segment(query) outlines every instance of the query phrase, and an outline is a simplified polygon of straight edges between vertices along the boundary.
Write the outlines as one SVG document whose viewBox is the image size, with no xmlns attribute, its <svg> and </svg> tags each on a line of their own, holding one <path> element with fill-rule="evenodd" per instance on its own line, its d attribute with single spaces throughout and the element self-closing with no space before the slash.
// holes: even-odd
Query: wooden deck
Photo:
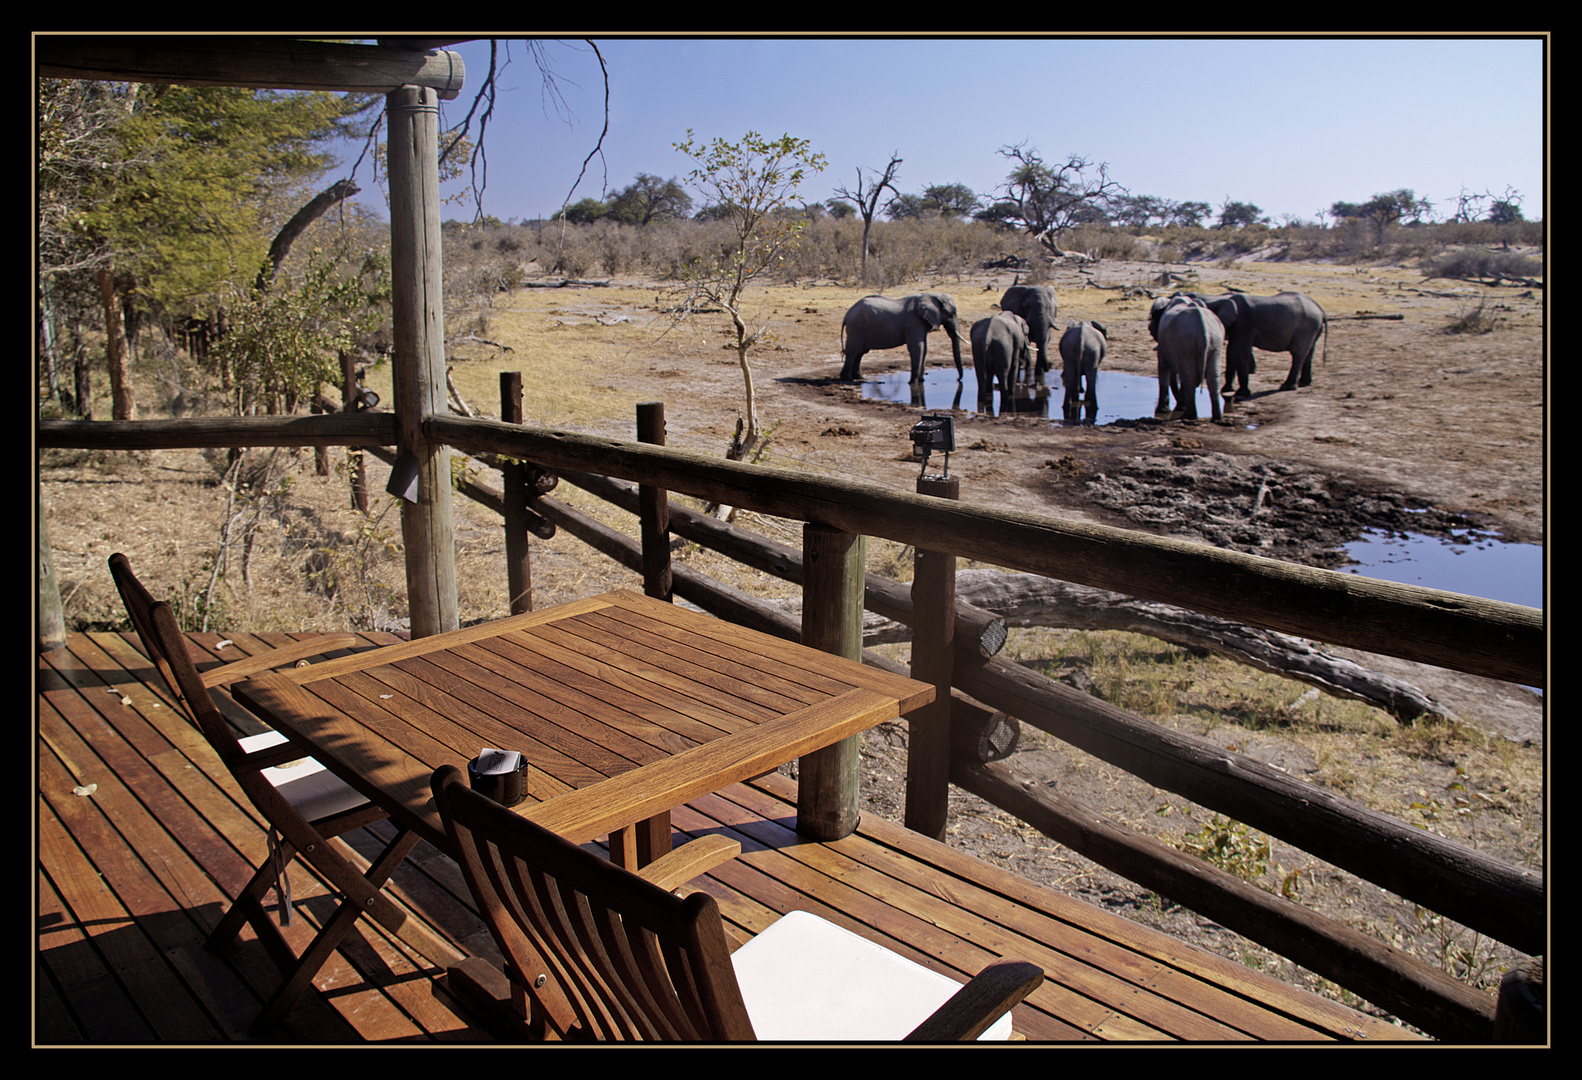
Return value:
<svg viewBox="0 0 1582 1080">
<path fill-rule="evenodd" d="M 33 1044 L 216 1044 L 251 1041 L 245 1030 L 279 977 L 250 929 L 231 950 L 210 953 L 202 941 L 265 852 L 261 822 L 201 738 L 148 683 L 157 680 L 129 634 L 80 634 L 38 661 L 37 939 Z M 742 842 L 743 856 L 696 883 L 717 897 L 735 938 L 745 940 L 787 909 L 811 909 L 933 967 L 966 977 L 999 955 L 1028 959 L 1046 968 L 1046 983 L 1015 1011 L 1016 1027 L 1028 1040 L 1285 1041 L 1413 1039 L 1409 1033 L 1043 887 L 870 815 L 856 834 L 836 843 L 809 843 L 794 833 L 795 784 L 773 775 L 699 800 L 674 812 L 673 825 L 681 833 L 725 832 Z M 294 1044 L 484 1042 L 488 1035 L 446 991 L 441 972 L 406 942 L 363 920 L 271 1041 Z M 422 845 L 393 879 L 416 927 L 465 953 L 494 954 L 454 863 Z M 334 906 L 323 886 L 296 863 L 292 880 L 300 917 L 284 934 L 300 948 Z M 387 825 L 350 836 L 351 847 L 369 856 L 391 833 Z M 232 660 L 283 636 L 239 637 L 220 654 Z M 213 656 L 220 634 L 193 634 L 193 645 Z M 392 643 L 394 636 L 369 634 L 369 645 Z"/>
</svg>

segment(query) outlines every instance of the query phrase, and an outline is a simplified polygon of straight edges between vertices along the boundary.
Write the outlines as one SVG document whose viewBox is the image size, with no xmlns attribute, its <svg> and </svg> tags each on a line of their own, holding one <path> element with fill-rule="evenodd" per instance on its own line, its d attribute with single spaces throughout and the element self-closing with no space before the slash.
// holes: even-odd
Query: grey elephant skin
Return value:
<svg viewBox="0 0 1582 1080">
<path fill-rule="evenodd" d="M 1107 352 L 1107 329 L 1103 324 L 1089 320 L 1070 320 L 1059 342 L 1059 350 L 1062 360 L 1062 380 L 1064 389 L 1063 408 L 1068 417 L 1076 412 L 1080 404 L 1084 404 L 1081 384 L 1085 381 L 1085 406 L 1090 413 L 1097 411 L 1096 385 L 1098 369 Z"/>
<path fill-rule="evenodd" d="M 959 382 L 963 373 L 959 324 L 955 303 L 948 294 L 926 293 L 897 298 L 872 295 L 859 300 L 848 309 L 842 322 L 842 348 L 844 362 L 840 378 L 845 381 L 860 380 L 860 360 L 869 351 L 907 346 L 911 362 L 911 383 L 918 384 L 923 381 L 929 332 L 942 328 L 951 341 Z"/>
<path fill-rule="evenodd" d="M 980 402 L 991 400 L 995 383 L 999 385 L 1002 401 L 1007 400 L 1031 364 L 1027 322 L 1018 315 L 1002 311 L 975 322 L 970 329 L 970 343 Z"/>
<path fill-rule="evenodd" d="M 1257 369 L 1253 349 L 1290 353 L 1291 369 L 1280 389 L 1287 390 L 1309 386 L 1312 381 L 1312 360 L 1320 336 L 1327 342 L 1327 318 L 1322 308 L 1306 294 L 1287 291 L 1271 296 L 1257 296 L 1235 293 L 1212 296 L 1190 294 L 1214 312 L 1224 326 L 1226 335 L 1225 384 L 1223 393 L 1230 394 L 1234 383 L 1234 400 L 1250 399 L 1249 377 Z"/>
<path fill-rule="evenodd" d="M 1184 419 L 1197 419 L 1196 388 L 1207 382 L 1213 420 L 1221 421 L 1222 411 L 1218 383 L 1225 342 L 1225 328 L 1209 308 L 1193 297 L 1180 294 L 1154 301 L 1150 313 L 1149 331 L 1157 342 L 1159 396 L 1156 416 L 1170 413 L 1170 395 L 1174 394 L 1177 408 Z"/>
<path fill-rule="evenodd" d="M 1050 286 L 1013 285 L 1006 290 L 999 303 L 1000 310 L 1022 316 L 1029 326 L 1029 338 L 1037 353 L 1036 377 L 1043 377 L 1051 367 L 1048 356 L 1051 339 L 1055 331 L 1058 307 L 1054 288 Z"/>
</svg>

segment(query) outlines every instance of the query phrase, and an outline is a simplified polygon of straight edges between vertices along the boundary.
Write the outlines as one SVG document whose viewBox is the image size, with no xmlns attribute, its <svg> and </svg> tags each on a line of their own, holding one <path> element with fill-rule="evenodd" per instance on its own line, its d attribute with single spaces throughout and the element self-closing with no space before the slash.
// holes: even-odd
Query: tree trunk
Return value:
<svg viewBox="0 0 1582 1080">
<path fill-rule="evenodd" d="M 351 179 L 343 179 L 319 194 L 295 214 L 279 232 L 272 242 L 266 267 L 261 268 L 255 283 L 255 289 L 262 291 L 272 282 L 295 240 L 309 225 L 339 202 L 358 193 L 360 189 Z"/>
<path fill-rule="evenodd" d="M 112 399 L 112 419 L 117 420 L 136 420 L 136 409 L 127 361 L 126 344 L 121 305 L 115 289 L 112 269 L 107 266 L 99 269 L 96 274 L 105 315 L 106 355 Z"/>
<path fill-rule="evenodd" d="M 1146 601 L 1103 590 L 1033 575 L 970 568 L 957 575 L 957 597 L 1002 616 L 1011 627 L 1047 626 L 1140 633 L 1189 648 L 1206 650 L 1240 663 L 1309 683 L 1332 695 L 1360 700 L 1382 708 L 1403 720 L 1426 715 L 1446 715 L 1445 708 L 1414 686 L 1321 650 L 1301 638 L 1262 629 L 1167 604 Z"/>
</svg>

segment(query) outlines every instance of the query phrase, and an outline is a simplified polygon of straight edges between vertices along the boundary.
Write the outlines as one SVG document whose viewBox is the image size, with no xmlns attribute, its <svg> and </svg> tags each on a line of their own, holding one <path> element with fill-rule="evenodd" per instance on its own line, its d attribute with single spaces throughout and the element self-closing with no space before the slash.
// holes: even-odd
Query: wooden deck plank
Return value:
<svg viewBox="0 0 1582 1080">
<path fill-rule="evenodd" d="M 261 821 L 207 746 L 153 685 L 154 673 L 126 634 L 77 635 L 38 664 L 38 923 L 34 1039 L 41 1043 L 203 1043 L 247 1040 L 246 1027 L 279 977 L 250 926 L 229 949 L 211 953 L 201 942 L 264 852 Z M 1014 1013 L 1017 1030 L 1031 1040 L 1306 1040 L 1359 1037 L 1375 1042 L 1409 1033 L 1016 876 L 886 821 L 865 816 L 857 834 L 832 844 L 806 842 L 794 834 L 795 783 L 773 775 L 699 799 L 672 815 L 679 838 L 724 831 L 743 842 L 743 856 L 695 883 L 718 898 L 735 945 L 794 907 L 814 910 L 925 964 L 964 979 L 998 956 L 1017 956 L 1044 965 L 1050 976 Z M 308 1044 L 476 1041 L 483 1030 L 447 992 L 437 967 L 397 934 L 360 922 L 275 1039 Z M 424 929 L 472 954 L 496 957 L 454 862 L 422 843 L 391 881 Z M 334 908 L 324 884 L 297 864 L 292 878 L 300 916 L 284 935 L 299 950 Z M 383 822 L 345 837 L 347 848 L 366 862 L 393 836 L 393 825 Z M 232 660 L 284 639 L 269 635 L 237 637 L 218 653 Z M 223 635 L 193 635 L 194 653 L 213 658 Z M 69 794 L 81 782 L 100 784 L 91 797 Z M 371 634 L 373 644 L 399 639 Z"/>
</svg>

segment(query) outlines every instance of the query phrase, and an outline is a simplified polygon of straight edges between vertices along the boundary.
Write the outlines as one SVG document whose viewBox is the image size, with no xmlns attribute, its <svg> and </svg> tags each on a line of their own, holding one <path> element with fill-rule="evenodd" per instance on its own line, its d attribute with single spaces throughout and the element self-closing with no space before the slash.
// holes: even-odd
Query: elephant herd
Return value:
<svg viewBox="0 0 1582 1080">
<path fill-rule="evenodd" d="M 1156 416 L 1171 413 L 1171 397 L 1181 417 L 1196 420 L 1195 389 L 1206 383 L 1212 392 L 1223 371 L 1223 388 L 1210 395 L 1213 420 L 1221 420 L 1221 397 L 1250 400 L 1249 377 L 1256 369 L 1253 349 L 1291 354 L 1291 368 L 1280 390 L 1311 385 L 1313 355 L 1320 337 L 1327 337 L 1327 319 L 1321 307 L 1304 293 L 1282 292 L 1274 296 L 1177 294 L 1155 300 L 1149 313 L 1149 331 L 1156 343 L 1159 395 Z M 1057 300 L 1052 286 L 1013 285 L 1003 294 L 996 313 L 974 322 L 967 333 L 981 402 L 990 400 L 997 385 L 1004 400 L 1016 387 L 1042 384 L 1050 368 L 1049 347 L 1057 325 Z M 954 299 L 944 293 L 922 293 L 897 299 L 870 295 L 851 306 L 842 321 L 842 381 L 860 380 L 860 361 L 867 352 L 906 346 L 911 360 L 911 383 L 920 386 L 925 372 L 928 334 L 942 328 L 951 342 L 959 382 L 963 376 L 960 323 Z M 1091 417 L 1097 411 L 1097 374 L 1107 349 L 1109 331 L 1098 321 L 1069 319 L 1056 345 L 1062 362 L 1063 410 L 1069 420 L 1083 407 Z"/>
</svg>

